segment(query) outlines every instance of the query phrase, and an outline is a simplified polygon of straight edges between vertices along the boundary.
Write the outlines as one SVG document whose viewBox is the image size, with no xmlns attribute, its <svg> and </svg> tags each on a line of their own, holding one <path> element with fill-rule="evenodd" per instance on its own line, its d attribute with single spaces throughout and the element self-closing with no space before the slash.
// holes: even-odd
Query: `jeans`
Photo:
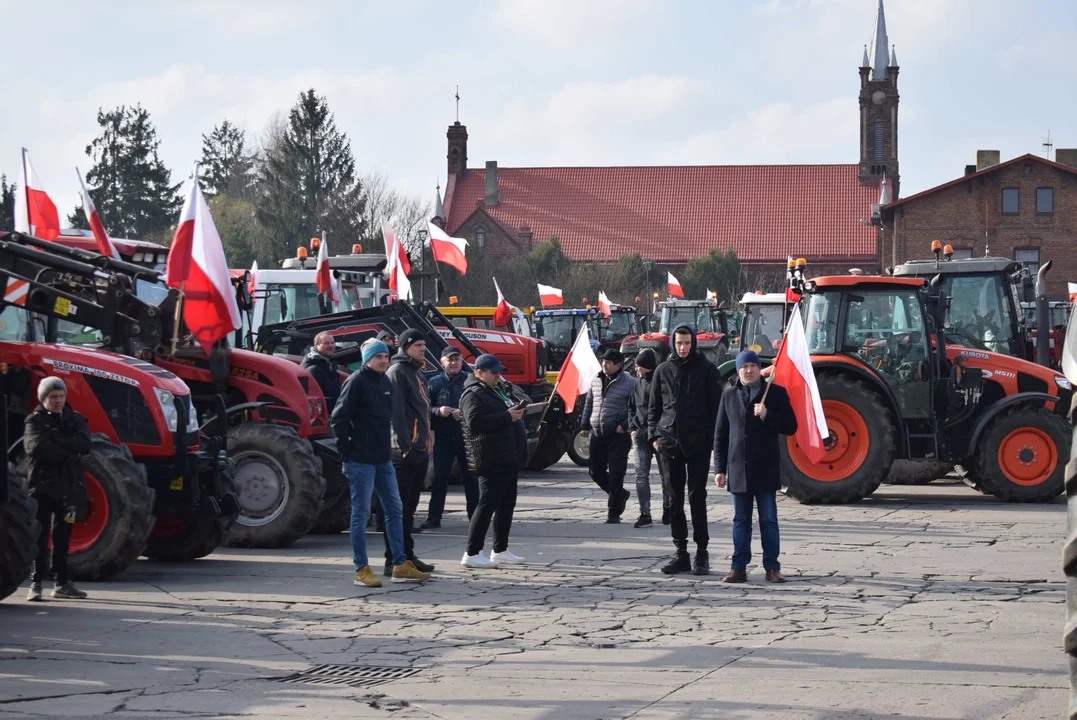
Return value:
<svg viewBox="0 0 1077 720">
<path fill-rule="evenodd" d="M 641 433 L 634 441 L 634 445 L 637 455 L 635 468 L 636 484 L 636 490 L 641 514 L 651 516 L 651 492 L 649 476 L 653 458 L 657 461 L 662 486 L 663 508 L 669 507 L 669 501 L 664 467 L 660 457 L 656 457 L 656 453 L 652 445 L 646 442 L 645 433 Z"/>
<path fill-rule="evenodd" d="M 443 432 L 435 435 L 433 458 L 434 478 L 427 513 L 427 520 L 440 525 L 444 510 L 449 481 L 454 462 L 459 464 L 464 486 L 468 520 L 472 517 L 478 498 L 478 481 L 468 468 L 464 442 L 461 433 L 450 434 Z"/>
<path fill-rule="evenodd" d="M 495 553 L 507 550 L 513 514 L 517 499 L 518 479 L 518 470 L 488 473 L 479 477 L 479 499 L 469 527 L 467 551 L 468 555 L 476 555 L 482 551 L 486 534 L 492 519 L 493 523 L 493 549 Z"/>
<path fill-rule="evenodd" d="M 684 456 L 678 448 L 662 451 L 661 461 L 665 464 L 670 498 L 671 520 L 671 533 L 674 543 L 679 550 L 687 550 L 687 521 L 684 510 L 684 504 L 687 488 L 687 497 L 690 507 L 693 529 L 693 538 L 698 550 L 706 550 L 709 542 L 708 522 L 706 504 L 707 488 L 710 465 L 710 452 L 706 451 L 692 456 Z"/>
<path fill-rule="evenodd" d="M 734 548 L 731 565 L 732 569 L 745 570 L 751 559 L 752 522 L 753 500 L 758 509 L 761 539 L 763 550 L 763 566 L 765 570 L 781 570 L 778 560 L 780 539 L 777 517 L 776 493 L 772 491 L 753 493 L 733 493 L 734 511 L 733 536 Z"/>
<path fill-rule="evenodd" d="M 351 504 L 351 518 L 350 533 L 355 569 L 359 570 L 369 564 L 366 545 L 366 524 L 369 517 L 372 493 L 376 492 L 385 516 L 386 533 L 392 548 L 392 561 L 394 565 L 403 565 L 407 560 L 403 546 L 402 505 L 398 490 L 395 471 L 391 461 L 376 465 L 345 461 L 342 467 L 350 482 Z"/>
<path fill-rule="evenodd" d="M 48 547 L 51 527 L 52 548 L 51 555 L 51 571 L 58 586 L 68 582 L 68 551 L 73 524 L 65 520 L 68 510 L 60 501 L 46 494 L 34 493 L 34 497 L 38 503 L 37 514 L 40 530 L 38 538 L 38 553 L 35 561 L 32 582 L 42 583 L 50 575 L 50 552 Z"/>
<path fill-rule="evenodd" d="M 392 463 L 396 472 L 397 485 L 402 508 L 403 542 L 406 559 L 415 559 L 414 544 L 412 533 L 415 516 L 426 475 L 429 459 L 428 454 L 411 451 L 406 458 L 393 457 Z M 387 564 L 392 562 L 392 550 L 387 532 L 383 532 L 385 539 L 385 557 Z"/>
<path fill-rule="evenodd" d="M 631 436 L 627 433 L 616 433 L 602 437 L 592 434 L 589 443 L 589 474 L 596 484 L 608 494 L 608 510 L 610 515 L 620 515 L 617 511 L 620 505 L 623 491 L 623 482 L 627 469 L 628 457 L 631 446 Z"/>
</svg>

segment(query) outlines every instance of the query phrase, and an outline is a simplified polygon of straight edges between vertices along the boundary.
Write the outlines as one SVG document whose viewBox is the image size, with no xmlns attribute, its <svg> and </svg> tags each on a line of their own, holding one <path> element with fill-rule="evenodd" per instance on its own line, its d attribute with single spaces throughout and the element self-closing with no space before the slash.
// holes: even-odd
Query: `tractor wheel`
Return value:
<svg viewBox="0 0 1077 720">
<path fill-rule="evenodd" d="M 340 494 L 336 501 L 332 502 L 320 512 L 310 533 L 317 535 L 327 535 L 338 534 L 349 529 L 351 521 L 351 509 L 350 490 Z"/>
<path fill-rule="evenodd" d="M 1067 500 L 1067 535 L 1063 550 L 1063 570 L 1066 577 L 1067 594 L 1066 615 L 1063 638 L 1064 649 L 1068 656 L 1069 674 L 1072 693 L 1077 697 L 1077 427 L 1073 432 L 1070 457 L 1065 480 Z M 1071 711 L 1069 717 L 1074 717 Z"/>
<path fill-rule="evenodd" d="M 1065 464 L 1070 452 L 1070 429 L 1062 418 L 1042 407 L 1020 406 L 1004 412 L 991 422 L 981 437 L 972 460 L 973 475 L 978 479 L 983 492 L 1007 502 L 1049 502 L 1064 492 Z"/>
<path fill-rule="evenodd" d="M 705 348 L 703 352 L 704 357 L 716 366 L 720 366 L 729 359 L 729 345 L 726 341 L 721 341 L 714 346 Z"/>
<path fill-rule="evenodd" d="M 932 460 L 899 460 L 894 461 L 891 466 L 889 474 L 884 482 L 887 484 L 903 486 L 924 485 L 943 477 L 954 467 L 950 464 Z"/>
<path fill-rule="evenodd" d="M 37 505 L 35 500 L 28 495 L 24 476 L 20 476 L 13 468 L 9 471 L 8 484 L 9 500 L 0 507 L 0 600 L 14 593 L 31 574 L 33 562 L 37 553 L 37 542 L 40 530 L 36 517 Z"/>
<path fill-rule="evenodd" d="M 224 535 L 236 520 L 237 515 L 213 516 L 196 512 L 192 519 L 176 520 L 168 518 L 159 518 L 150 537 L 144 555 L 156 561 L 173 562 L 191 561 L 211 554 L 223 541 Z M 229 462 L 227 468 L 222 470 L 222 490 L 226 493 L 238 493 L 234 478 L 234 469 Z"/>
<path fill-rule="evenodd" d="M 555 464 L 564 456 L 569 440 L 564 432 L 556 428 L 551 427 L 546 430 L 529 458 L 526 470 L 536 472 L 544 470 Z"/>
<path fill-rule="evenodd" d="M 826 373 L 819 376 L 818 386 L 832 444 L 831 448 L 818 464 L 812 464 L 798 444 L 795 436 L 789 436 L 782 446 L 782 475 L 786 482 L 788 495 L 805 504 L 824 503 L 834 504 L 858 501 L 872 494 L 887 475 L 895 454 L 895 430 L 888 411 L 874 391 L 865 383 L 849 376 Z"/>
<path fill-rule="evenodd" d="M 309 442 L 300 438 L 292 428 L 279 425 L 249 422 L 228 429 L 228 450 L 235 467 L 235 479 L 241 511 L 236 521 L 225 535 L 225 543 L 231 547 L 276 548 L 287 547 L 309 532 L 317 519 L 325 492 L 326 481 L 321 475 L 321 464 Z"/>
<path fill-rule="evenodd" d="M 568 447 L 567 452 L 570 458 L 577 466 L 586 467 L 589 465 L 589 449 L 590 431 L 581 430 L 574 435 L 571 442 Z"/>
</svg>

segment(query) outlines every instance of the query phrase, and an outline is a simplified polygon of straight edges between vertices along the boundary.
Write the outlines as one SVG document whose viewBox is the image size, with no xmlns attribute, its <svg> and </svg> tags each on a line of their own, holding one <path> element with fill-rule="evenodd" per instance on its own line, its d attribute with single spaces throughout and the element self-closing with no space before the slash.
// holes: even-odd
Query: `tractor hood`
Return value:
<svg viewBox="0 0 1077 720">
<path fill-rule="evenodd" d="M 72 373 L 118 382 L 129 386 L 142 388 L 147 392 L 154 387 L 166 390 L 176 396 L 189 396 L 189 389 L 175 374 L 139 359 L 106 351 L 69 345 L 26 343 L 34 348 L 34 354 L 40 354 L 40 362 L 46 374 L 53 374 L 62 378 Z"/>
<path fill-rule="evenodd" d="M 1060 373 L 1052 369 L 1012 356 L 954 345 L 946 344 L 947 359 L 952 363 L 960 362 L 963 367 L 982 369 L 985 382 L 992 381 L 1004 387 L 1009 395 L 1019 392 L 1037 392 L 1058 395 L 1060 390 L 1069 392 L 1072 384 Z"/>
</svg>

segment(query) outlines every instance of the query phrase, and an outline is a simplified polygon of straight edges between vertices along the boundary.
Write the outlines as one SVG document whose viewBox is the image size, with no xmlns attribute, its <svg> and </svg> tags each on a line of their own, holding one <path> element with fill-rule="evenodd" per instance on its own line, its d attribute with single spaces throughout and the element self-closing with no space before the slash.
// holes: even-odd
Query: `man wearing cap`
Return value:
<svg viewBox="0 0 1077 720">
<path fill-rule="evenodd" d="M 316 335 L 311 349 L 301 362 L 301 367 L 309 372 L 316 382 L 324 395 L 328 412 L 332 413 L 341 391 L 341 384 L 337 364 L 331 359 L 336 348 L 334 339 L 331 333 L 326 330 Z"/>
<path fill-rule="evenodd" d="M 458 462 L 464 485 L 467 516 L 471 519 L 478 496 L 478 481 L 468 468 L 467 460 L 460 423 L 462 413 L 458 408 L 466 377 L 463 371 L 463 362 L 460 350 L 449 345 L 442 351 L 440 360 L 443 372 L 432 379 L 428 387 L 431 409 L 431 427 L 434 433 L 434 449 L 433 453 L 434 479 L 426 520 L 421 524 L 422 529 L 440 528 L 449 481 L 454 462 Z"/>
<path fill-rule="evenodd" d="M 590 431 L 589 473 L 594 482 L 607 494 L 607 524 L 618 524 L 631 493 L 622 487 L 632 441 L 629 432 L 629 402 L 636 380 L 622 371 L 624 357 L 620 351 L 610 347 L 600 357 L 602 371 L 593 380 L 585 401 L 581 417 L 581 430 Z"/>
<path fill-rule="evenodd" d="M 758 509 L 766 581 L 774 583 L 786 582 L 780 572 L 776 492 L 781 489 L 779 436 L 796 434 L 797 420 L 785 388 L 771 383 L 768 388 L 762 379 L 759 356 L 751 350 L 743 350 L 736 358 L 738 383 L 723 392 L 714 437 L 715 482 L 719 488 L 727 487 L 733 495 L 734 507 L 733 537 L 734 547 L 730 571 L 722 581 L 729 583 L 746 583 L 751 551 L 753 502 Z"/>
<path fill-rule="evenodd" d="M 526 402 L 517 403 L 500 385 L 500 373 L 506 369 L 494 355 L 479 355 L 474 364 L 474 373 L 466 378 L 460 401 L 463 434 L 470 469 L 479 476 L 479 498 L 469 526 L 468 544 L 460 564 L 470 568 L 495 568 L 502 564 L 521 564 L 525 560 L 508 550 L 509 534 L 516 502 L 519 469 L 526 463 L 527 451 L 526 431 L 522 422 Z M 489 558 L 482 555 L 485 537 L 492 520 L 493 524 L 493 550 Z"/>
<path fill-rule="evenodd" d="M 647 428 L 647 411 L 651 394 L 652 374 L 657 365 L 657 355 L 651 348 L 645 348 L 636 356 L 636 370 L 638 377 L 629 399 L 629 428 L 637 458 L 635 468 L 637 497 L 640 509 L 640 517 L 633 526 L 636 528 L 652 527 L 649 474 L 655 451 L 648 439 Z M 669 502 L 664 470 L 658 462 L 662 486 L 663 506 L 662 523 L 669 525 Z"/>
<path fill-rule="evenodd" d="M 420 331 L 411 327 L 399 336 L 399 350 L 392 356 L 386 376 L 392 388 L 392 437 L 393 459 L 403 511 L 404 546 L 407 557 L 422 573 L 433 572 L 434 566 L 419 560 L 414 551 L 413 528 L 414 518 L 426 476 L 432 443 L 430 432 L 430 405 L 422 372 L 425 365 L 426 343 Z M 385 533 L 386 549 L 385 575 L 390 575 L 392 567 L 388 537 Z"/>
<path fill-rule="evenodd" d="M 429 574 L 421 572 L 408 559 L 404 548 L 401 501 L 392 462 L 390 428 L 392 412 L 392 389 L 385 375 L 390 363 L 389 349 L 384 343 L 370 338 L 361 347 L 363 365 L 360 370 L 351 374 L 343 385 L 340 399 L 332 412 L 332 424 L 343 463 L 343 469 L 350 482 L 351 498 L 351 518 L 350 535 L 355 569 L 354 584 L 379 588 L 382 584 L 370 567 L 367 554 L 365 529 L 370 510 L 372 492 L 376 493 L 386 518 L 385 530 L 391 550 L 392 568 L 392 583 L 422 582 L 430 578 Z"/>
<path fill-rule="evenodd" d="M 397 337 L 390 330 L 382 330 L 377 334 L 376 339 L 379 341 L 384 343 L 390 351 L 390 354 L 395 353 L 399 345 Z"/>
<path fill-rule="evenodd" d="M 55 587 L 49 595 L 54 598 L 81 599 L 87 595 L 70 582 L 67 564 L 70 536 L 77 518 L 87 502 L 81 458 L 91 452 L 91 437 L 84 417 L 66 406 L 66 386 L 62 379 L 52 376 L 41 379 L 37 389 L 39 405 L 26 417 L 23 442 L 28 461 L 28 481 L 30 493 L 37 501 L 37 517 L 40 527 L 34 571 L 27 600 L 42 601 L 42 583 L 50 572 L 49 537 L 52 541 L 51 571 L 55 578 Z"/>
</svg>

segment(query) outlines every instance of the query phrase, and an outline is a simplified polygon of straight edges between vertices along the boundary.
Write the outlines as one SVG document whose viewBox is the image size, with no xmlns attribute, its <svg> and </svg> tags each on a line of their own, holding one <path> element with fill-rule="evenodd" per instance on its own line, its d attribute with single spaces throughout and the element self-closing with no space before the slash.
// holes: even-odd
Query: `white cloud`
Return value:
<svg viewBox="0 0 1077 720">
<path fill-rule="evenodd" d="M 585 50 L 621 38 L 627 28 L 637 27 L 661 12 L 660 4 L 655 0 L 498 0 L 491 22 L 496 29 L 512 33 L 520 39 L 536 44 L 563 50 Z"/>
<path fill-rule="evenodd" d="M 218 31 L 233 34 L 257 36 L 293 33 L 310 26 L 320 14 L 316 5 L 285 0 L 186 0 L 180 4 L 164 6 L 172 17 L 194 18 Z"/>
</svg>

